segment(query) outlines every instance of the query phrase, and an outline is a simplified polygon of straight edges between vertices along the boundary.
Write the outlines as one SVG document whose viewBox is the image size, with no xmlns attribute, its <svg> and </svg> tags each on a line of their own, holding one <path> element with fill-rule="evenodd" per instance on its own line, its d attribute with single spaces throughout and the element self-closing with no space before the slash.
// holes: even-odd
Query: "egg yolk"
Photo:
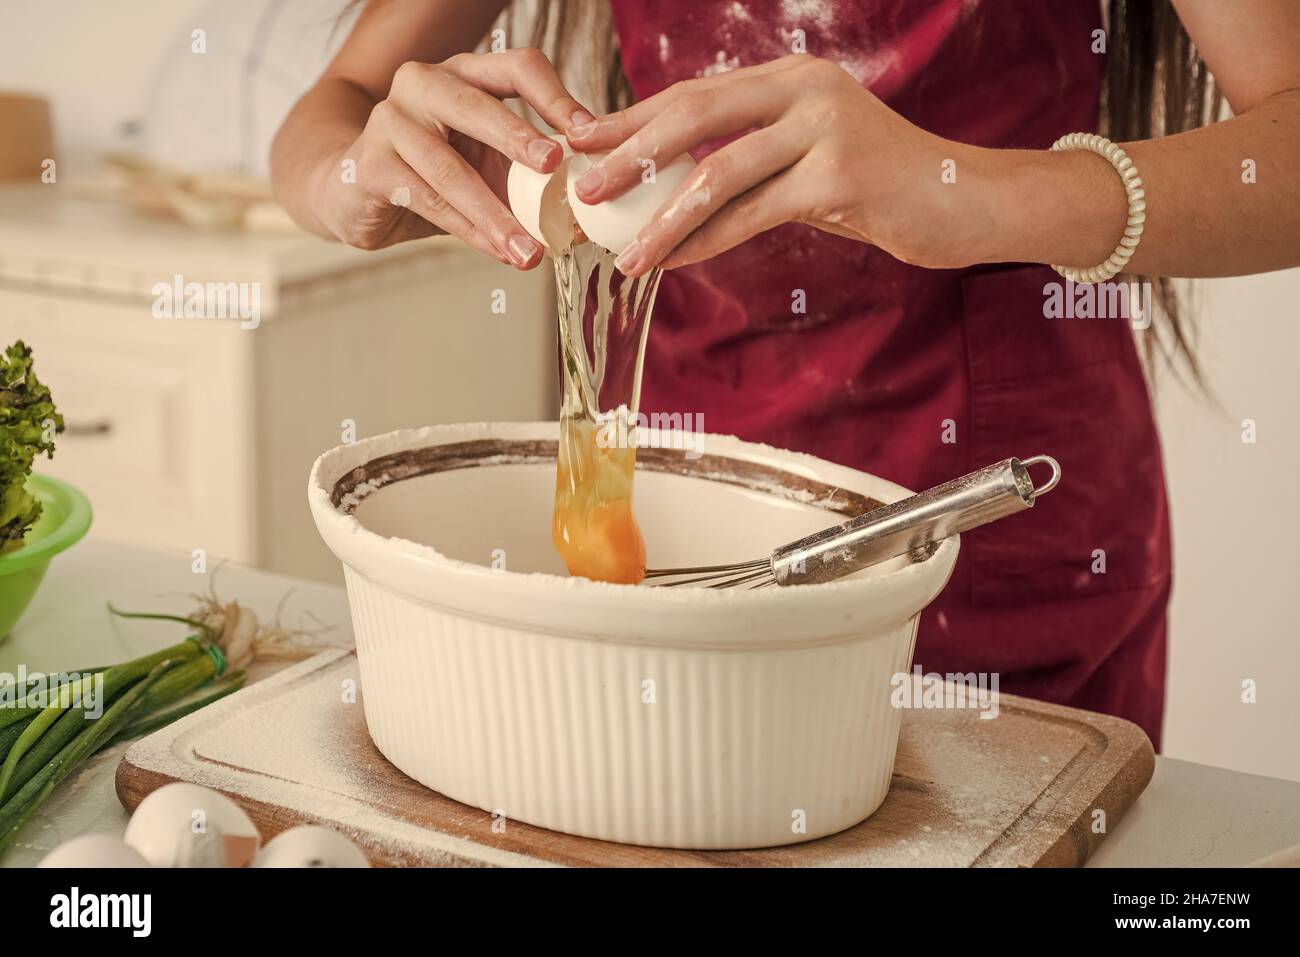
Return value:
<svg viewBox="0 0 1300 957">
<path fill-rule="evenodd" d="M 552 532 L 554 545 L 573 575 L 601 581 L 636 584 L 643 580 L 646 568 L 646 548 L 631 503 L 636 448 L 610 448 L 598 441 L 599 430 L 586 422 L 566 418 L 562 420 Z"/>
</svg>

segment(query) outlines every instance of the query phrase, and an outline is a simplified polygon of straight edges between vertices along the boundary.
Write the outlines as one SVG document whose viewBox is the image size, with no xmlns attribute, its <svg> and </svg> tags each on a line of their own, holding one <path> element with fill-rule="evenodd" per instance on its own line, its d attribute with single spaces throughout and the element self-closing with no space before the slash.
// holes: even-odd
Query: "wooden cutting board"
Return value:
<svg viewBox="0 0 1300 957">
<path fill-rule="evenodd" d="M 778 848 L 738 851 L 687 851 L 622 845 L 567 835 L 513 821 L 496 820 L 487 812 L 455 802 L 407 778 L 384 759 L 368 738 L 359 698 L 356 658 L 349 650 L 324 653 L 232 695 L 132 745 L 119 765 L 115 782 L 121 802 L 130 811 L 153 789 L 180 779 L 221 790 L 246 809 L 266 839 L 293 825 L 319 823 L 349 833 L 376 865 L 777 866 L 1080 866 L 1149 782 L 1155 764 L 1151 744 L 1139 727 L 1120 719 L 1002 694 L 997 718 L 981 720 L 974 710 L 905 710 L 891 791 L 880 809 L 863 823 L 828 838 Z"/>
</svg>

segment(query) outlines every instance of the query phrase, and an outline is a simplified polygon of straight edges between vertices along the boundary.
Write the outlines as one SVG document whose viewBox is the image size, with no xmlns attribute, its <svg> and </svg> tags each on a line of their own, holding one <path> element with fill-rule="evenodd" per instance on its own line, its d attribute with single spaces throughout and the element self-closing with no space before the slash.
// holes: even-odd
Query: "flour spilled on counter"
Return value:
<svg viewBox="0 0 1300 957">
<path fill-rule="evenodd" d="M 127 761 L 145 770 L 223 790 L 237 799 L 281 807 L 337 830 L 388 859 L 447 866 L 539 866 L 545 862 L 401 819 L 402 802 L 415 793 L 442 800 L 406 779 L 397 780 L 394 770 L 368 741 L 360 704 L 341 701 L 341 682 L 357 679 L 357 663 L 348 651 L 338 650 L 293 666 L 132 746 Z M 815 861 L 824 866 L 955 866 L 1027 864 L 1068 830 L 1093 800 L 1071 792 L 1106 738 L 1086 728 L 1087 716 L 1055 722 L 1008 704 L 994 721 L 972 720 L 968 709 L 905 711 L 890 793 L 858 839 L 829 838 Z M 768 850 L 774 862 L 799 863 L 799 845 Z M 470 834 L 482 812 L 466 809 L 461 833 Z"/>
<path fill-rule="evenodd" d="M 1024 862 L 1016 853 L 1025 840 L 1057 809 L 1058 798 L 1073 782 L 1077 773 L 1069 773 L 1080 750 L 1078 731 L 1064 726 L 1054 727 L 1012 710 L 1004 710 L 996 721 L 972 721 L 969 714 L 955 709 L 925 713 L 925 731 L 905 711 L 890 796 L 870 820 L 894 838 L 887 846 L 877 844 L 837 861 L 838 866 L 899 866 L 962 867 Z"/>
</svg>

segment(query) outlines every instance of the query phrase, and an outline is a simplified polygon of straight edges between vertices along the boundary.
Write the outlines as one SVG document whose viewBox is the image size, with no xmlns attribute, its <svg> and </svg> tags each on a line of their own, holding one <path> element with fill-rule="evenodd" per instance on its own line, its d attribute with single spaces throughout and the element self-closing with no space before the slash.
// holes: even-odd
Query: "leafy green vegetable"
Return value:
<svg viewBox="0 0 1300 957">
<path fill-rule="evenodd" d="M 64 429 L 63 419 L 55 407 L 49 389 L 38 380 L 33 370 L 31 349 L 20 340 L 7 348 L 0 357 L 0 554 L 17 548 L 25 535 L 41 514 L 41 503 L 25 490 L 25 484 L 35 458 L 42 453 L 51 458 L 54 450 L 53 436 Z"/>
</svg>

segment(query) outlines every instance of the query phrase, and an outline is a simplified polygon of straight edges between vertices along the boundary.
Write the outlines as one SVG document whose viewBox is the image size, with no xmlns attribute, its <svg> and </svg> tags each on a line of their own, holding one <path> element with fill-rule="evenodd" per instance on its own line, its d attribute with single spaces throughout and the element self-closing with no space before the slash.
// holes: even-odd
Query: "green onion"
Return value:
<svg viewBox="0 0 1300 957">
<path fill-rule="evenodd" d="M 23 778 L 13 781 L 20 760 L 35 743 L 45 737 L 51 739 L 38 763 L 42 763 L 75 733 L 75 722 L 84 716 L 84 712 L 70 707 L 75 694 L 84 700 L 80 694 L 82 678 L 58 688 L 58 702 L 43 709 L 27 727 L 12 746 L 0 767 L 0 804 L 9 795 L 11 783 L 21 785 Z M 197 642 L 187 641 L 119 666 L 111 667 L 102 673 L 102 692 L 105 703 L 113 698 L 120 690 L 137 681 L 160 662 L 175 661 L 198 655 L 201 651 Z M 63 726 L 55 736 L 45 734 L 60 718 L 69 719 L 60 722 Z"/>
<path fill-rule="evenodd" d="M 213 687 L 208 693 L 184 704 L 168 710 L 150 714 L 133 722 L 123 729 L 113 738 L 111 743 L 117 743 L 148 734 L 206 706 L 238 690 L 244 685 L 247 675 L 241 671 L 232 674 L 227 678 Z"/>
<path fill-rule="evenodd" d="M 13 707 L 0 711 L 0 729 L 34 718 L 42 709 L 25 707 Z"/>
<path fill-rule="evenodd" d="M 151 711 L 201 687 L 217 676 L 216 663 L 211 655 L 204 653 L 191 658 L 170 671 L 152 686 L 142 700 L 142 710 Z"/>
<path fill-rule="evenodd" d="M 7 793 L 9 783 L 19 760 L 27 751 L 62 714 L 70 707 L 74 694 L 80 697 L 81 678 L 79 678 L 58 689 L 58 702 L 43 709 L 25 729 L 13 745 L 0 768 L 0 803 Z"/>
<path fill-rule="evenodd" d="M 142 710 L 147 712 L 171 702 L 203 685 L 215 675 L 215 662 L 209 654 L 201 653 L 196 642 L 188 641 L 165 650 L 176 653 L 174 657 L 166 660 L 176 662 L 148 691 L 142 700 Z M 11 773 L 10 786 L 19 787 L 76 735 L 87 719 L 83 710 L 69 708 L 27 754 L 21 754 Z M 155 663 L 156 654 L 105 671 L 103 694 L 106 704 L 128 683 L 139 678 L 148 671 L 140 662 Z M 0 789 L 0 802 L 7 791 Z"/>
<path fill-rule="evenodd" d="M 110 602 L 107 606 L 111 614 L 119 618 L 167 621 L 182 623 L 198 628 L 204 632 L 204 637 L 214 641 L 216 638 L 210 625 L 202 621 L 189 617 L 159 613 L 129 612 L 123 611 L 117 608 Z"/>
<path fill-rule="evenodd" d="M 187 657 L 200 650 L 197 639 L 192 639 L 185 642 L 142 657 L 122 665 L 99 669 L 87 670 L 90 674 L 103 673 L 105 677 L 105 685 L 107 689 L 111 673 L 117 670 L 114 681 L 132 680 L 149 671 L 153 665 L 169 657 Z M 38 716 L 47 709 L 39 706 L 24 706 L 0 710 L 0 730 L 14 723 Z"/>
<path fill-rule="evenodd" d="M 91 754 L 105 741 L 138 713 L 137 702 L 154 682 L 171 666 L 171 662 L 163 661 L 114 702 L 101 717 L 91 722 L 70 742 L 36 775 L 17 790 L 10 800 L 0 805 L 0 849 L 4 848 L 17 832 L 56 787 L 82 759 Z"/>
<path fill-rule="evenodd" d="M 8 753 L 13 744 L 21 734 L 26 725 L 23 723 L 15 723 L 6 728 L 0 730 L 0 761 L 2 761 Z M 33 720 L 29 717 L 28 721 Z"/>
<path fill-rule="evenodd" d="M 123 664 L 77 672 L 77 679 L 59 688 L 57 699 L 46 707 L 26 706 L 0 709 L 0 852 L 59 784 L 78 764 L 103 747 L 153 731 L 241 688 L 247 675 L 241 669 L 221 678 L 227 661 L 236 669 L 261 656 L 282 660 L 306 657 L 318 649 L 298 644 L 306 632 L 281 628 L 278 624 L 259 629 L 255 614 L 233 602 L 224 605 L 210 594 L 192 617 L 120 611 L 110 605 L 110 612 L 120 617 L 182 623 L 199 632 L 183 642 Z M 89 718 L 84 707 L 73 707 L 73 701 L 87 681 L 102 681 L 99 691 L 104 710 L 98 719 Z M 35 679 L 23 691 L 36 691 Z M 29 694 L 16 700 L 30 700 Z"/>
</svg>

